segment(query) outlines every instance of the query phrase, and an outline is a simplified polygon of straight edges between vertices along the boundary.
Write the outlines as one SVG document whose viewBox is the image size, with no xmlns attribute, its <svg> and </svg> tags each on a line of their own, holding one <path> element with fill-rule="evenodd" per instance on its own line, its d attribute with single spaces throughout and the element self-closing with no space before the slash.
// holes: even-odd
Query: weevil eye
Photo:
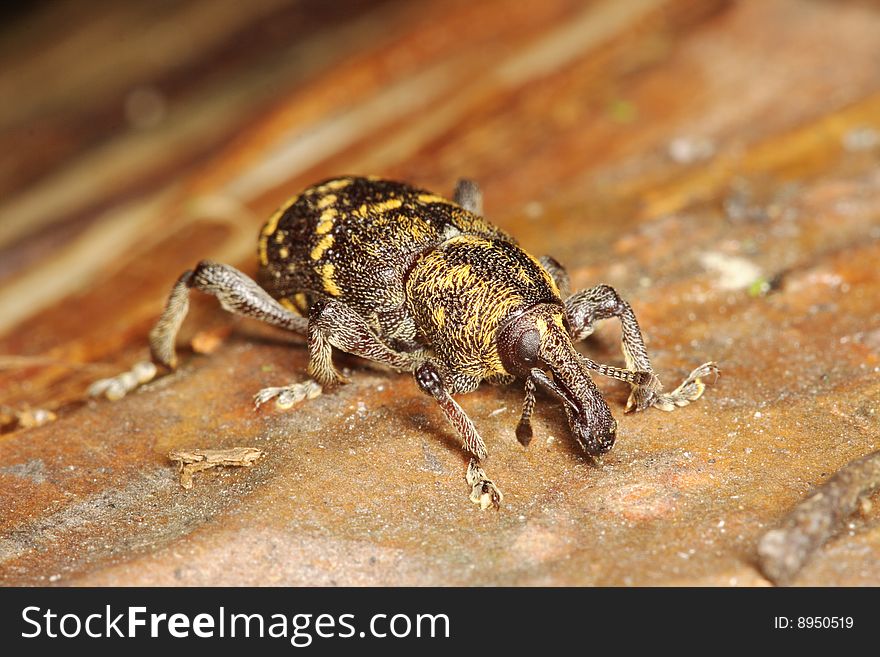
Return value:
<svg viewBox="0 0 880 657">
<path fill-rule="evenodd" d="M 541 346 L 540 335 L 538 329 L 528 329 L 520 334 L 516 343 L 515 348 L 517 359 L 524 365 L 528 367 L 536 366 L 538 362 L 538 354 Z"/>
</svg>

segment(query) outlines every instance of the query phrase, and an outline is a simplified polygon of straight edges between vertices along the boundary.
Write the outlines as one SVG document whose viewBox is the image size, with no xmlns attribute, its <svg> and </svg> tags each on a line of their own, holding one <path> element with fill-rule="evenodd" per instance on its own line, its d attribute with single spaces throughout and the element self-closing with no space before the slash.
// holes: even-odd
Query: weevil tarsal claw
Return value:
<svg viewBox="0 0 880 657">
<path fill-rule="evenodd" d="M 491 507 L 499 509 L 504 496 L 492 480 L 488 478 L 485 472 L 479 465 L 476 459 L 471 459 L 469 463 L 466 475 L 466 481 L 472 488 L 470 496 L 470 500 L 474 503 L 479 505 L 481 510 L 485 510 Z"/>
<path fill-rule="evenodd" d="M 255 410 L 265 403 L 276 398 L 276 405 L 279 409 L 286 410 L 290 408 L 294 405 L 306 399 L 313 399 L 322 394 L 322 386 L 315 381 L 311 379 L 301 383 L 278 387 L 271 387 L 265 388 L 257 392 L 254 396 L 254 404 Z"/>
<path fill-rule="evenodd" d="M 112 377 L 101 379 L 92 383 L 87 392 L 90 397 L 103 396 L 112 401 L 118 400 L 139 387 L 153 380 L 157 374 L 157 368 L 155 364 L 149 361 L 142 361 L 137 363 L 129 370 Z"/>
<path fill-rule="evenodd" d="M 627 404 L 625 412 L 641 411 L 650 406 L 666 411 L 671 411 L 678 407 L 685 406 L 701 397 L 706 388 L 706 384 L 703 379 L 713 376 L 713 385 L 720 374 L 720 370 L 715 362 L 707 362 L 694 369 L 684 381 L 675 389 L 668 393 L 663 393 L 660 388 L 634 387 Z"/>
</svg>

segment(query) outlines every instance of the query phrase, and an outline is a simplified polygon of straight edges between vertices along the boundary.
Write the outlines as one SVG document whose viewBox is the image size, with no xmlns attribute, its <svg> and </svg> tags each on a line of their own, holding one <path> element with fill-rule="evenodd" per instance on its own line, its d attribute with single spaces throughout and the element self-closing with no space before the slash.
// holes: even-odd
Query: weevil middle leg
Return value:
<svg viewBox="0 0 880 657">
<path fill-rule="evenodd" d="M 555 259 L 550 256 L 546 255 L 539 258 L 539 262 L 542 266 L 550 275 L 559 290 L 560 296 L 564 299 L 570 295 L 570 281 L 568 273 L 562 265 Z"/>
<path fill-rule="evenodd" d="M 332 385 L 338 382 L 346 382 L 333 365 L 331 358 L 333 347 L 345 352 L 387 365 L 401 371 L 411 370 L 419 358 L 420 351 L 410 353 L 396 351 L 385 344 L 379 339 L 361 315 L 341 302 L 333 301 L 320 301 L 311 307 L 309 313 L 308 336 L 310 357 L 309 368 L 310 375 L 323 385 Z"/>
</svg>

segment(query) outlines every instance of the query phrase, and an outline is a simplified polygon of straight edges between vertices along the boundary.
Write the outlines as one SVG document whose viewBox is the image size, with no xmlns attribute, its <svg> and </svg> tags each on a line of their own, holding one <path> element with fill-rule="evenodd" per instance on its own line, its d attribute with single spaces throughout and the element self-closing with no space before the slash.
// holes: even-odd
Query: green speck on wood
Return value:
<svg viewBox="0 0 880 657">
<path fill-rule="evenodd" d="M 608 112 L 610 116 L 615 122 L 624 123 L 630 123 L 638 118 L 638 112 L 637 108 L 632 102 L 622 99 L 615 99 L 610 104 L 608 108 Z"/>
<path fill-rule="evenodd" d="M 756 298 L 762 297 L 769 293 L 771 286 L 770 282 L 765 277 L 760 277 L 750 284 L 747 290 L 749 297 Z"/>
</svg>

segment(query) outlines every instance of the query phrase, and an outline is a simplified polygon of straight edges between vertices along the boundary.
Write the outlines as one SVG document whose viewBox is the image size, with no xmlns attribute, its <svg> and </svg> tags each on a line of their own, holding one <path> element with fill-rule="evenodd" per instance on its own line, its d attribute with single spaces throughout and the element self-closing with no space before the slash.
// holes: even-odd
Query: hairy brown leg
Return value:
<svg viewBox="0 0 880 657">
<path fill-rule="evenodd" d="M 550 256 L 545 255 L 539 258 L 539 262 L 546 271 L 548 272 L 558 288 L 560 296 L 564 299 L 570 295 L 570 282 L 568 274 L 564 267 L 556 260 Z"/>
<path fill-rule="evenodd" d="M 536 402 L 535 394 L 536 386 L 533 376 L 529 376 L 526 380 L 525 385 L 525 395 L 521 417 L 516 429 L 516 436 L 519 442 L 526 448 L 531 441 L 533 436 L 533 431 L 531 425 L 531 418 Z"/>
<path fill-rule="evenodd" d="M 659 380 L 656 376 L 646 377 L 645 373 L 654 374 L 639 326 L 631 306 L 610 286 L 601 285 L 573 294 L 565 300 L 566 313 L 573 340 L 581 340 L 592 334 L 596 321 L 618 317 L 622 330 L 622 348 L 627 370 L 633 373 L 633 380 L 625 378 L 624 370 L 594 363 L 592 368 L 601 373 L 630 382 L 633 388 L 626 407 L 627 412 L 640 411 L 652 406 L 669 411 L 678 406 L 683 406 L 699 398 L 706 387 L 702 379 L 710 375 L 717 376 L 719 370 L 714 362 L 706 363 L 697 368 L 672 392 L 664 393 Z"/>
<path fill-rule="evenodd" d="M 483 204 L 482 193 L 478 184 L 472 180 L 462 179 L 457 182 L 454 194 L 454 201 L 463 208 L 478 215 L 483 215 Z"/>
<path fill-rule="evenodd" d="M 176 368 L 175 338 L 189 308 L 188 292 L 192 288 L 216 297 L 224 309 L 231 313 L 244 316 L 305 335 L 308 327 L 307 319 L 285 308 L 254 281 L 243 273 L 232 266 L 204 260 L 192 271 L 188 271 L 181 275 L 172 290 L 163 313 L 150 334 L 150 346 L 154 361 L 172 369 Z"/>
<path fill-rule="evenodd" d="M 426 360 L 415 368 L 414 375 L 417 383 L 422 391 L 434 398 L 462 441 L 467 451 L 474 455 L 469 463 L 466 479 L 472 489 L 470 498 L 484 509 L 491 505 L 498 509 L 503 498 L 502 493 L 479 465 L 479 461 L 486 458 L 488 454 L 485 444 L 468 416 L 452 397 L 446 387 L 440 367 L 431 360 Z"/>
<path fill-rule="evenodd" d="M 89 394 L 94 396 L 103 394 L 111 399 L 117 399 L 153 379 L 158 372 L 154 364 L 161 365 L 171 370 L 177 367 L 175 340 L 189 309 L 189 293 L 192 288 L 214 296 L 225 310 L 302 334 L 306 334 L 308 323 L 307 319 L 284 308 L 254 281 L 243 273 L 231 266 L 204 260 L 199 263 L 194 270 L 188 270 L 181 275 L 172 289 L 163 312 L 150 334 L 150 348 L 153 363 L 146 362 L 138 363 L 128 372 L 95 382 L 89 389 Z"/>
<path fill-rule="evenodd" d="M 375 334 L 361 315 L 341 302 L 333 301 L 319 301 L 310 308 L 307 333 L 310 358 L 308 371 L 313 380 L 280 387 L 265 388 L 255 395 L 254 402 L 257 407 L 275 397 L 278 407 L 288 408 L 299 401 L 317 396 L 321 391 L 321 387 L 347 383 L 347 379 L 338 372 L 332 361 L 332 351 L 334 347 L 345 352 L 388 365 L 399 370 L 411 370 L 420 352 L 406 353 L 398 352 L 385 345 Z"/>
</svg>

